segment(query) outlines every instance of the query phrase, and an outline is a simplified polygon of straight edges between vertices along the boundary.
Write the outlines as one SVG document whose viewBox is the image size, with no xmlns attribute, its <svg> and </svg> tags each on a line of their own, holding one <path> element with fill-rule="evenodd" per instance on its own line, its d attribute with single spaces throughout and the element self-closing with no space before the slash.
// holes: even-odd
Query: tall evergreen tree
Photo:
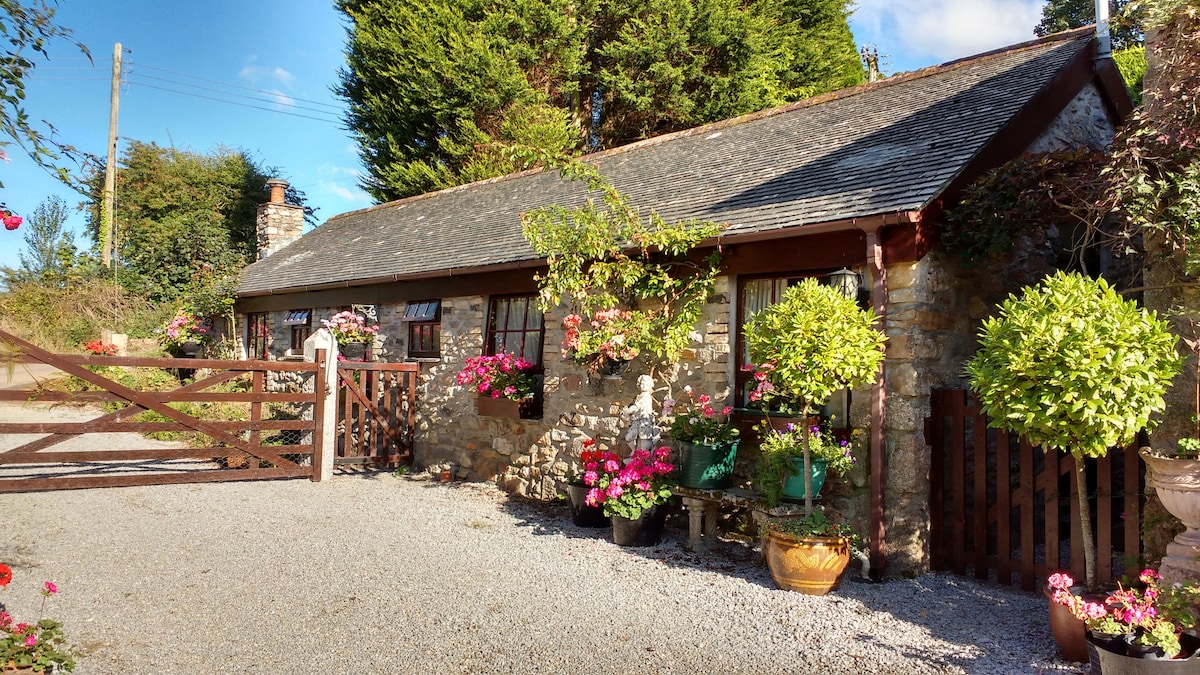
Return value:
<svg viewBox="0 0 1200 675">
<path fill-rule="evenodd" d="M 1096 23 L 1095 0 L 1049 0 L 1043 10 L 1043 18 L 1034 30 L 1035 35 L 1043 36 Z M 1110 34 L 1113 50 L 1122 50 L 1142 44 L 1144 38 L 1141 26 L 1144 12 L 1144 8 L 1134 0 L 1109 0 L 1110 22 Z"/>
<path fill-rule="evenodd" d="M 558 156 L 602 149 L 780 104 L 862 82 L 863 72 L 848 25 L 848 0 L 338 0 L 337 7 L 351 20 L 346 62 L 337 91 L 350 104 L 347 119 L 369 173 L 362 184 L 378 200 L 388 200 L 525 169 L 529 154 L 514 158 L 502 148 L 520 143 Z"/>
<path fill-rule="evenodd" d="M 65 231 L 64 226 L 69 216 L 66 201 L 56 196 L 51 196 L 40 203 L 26 219 L 24 237 L 25 251 L 18 253 L 19 269 L 7 271 L 6 280 L 8 284 L 24 282 L 38 282 L 58 286 L 66 280 L 66 270 L 72 267 L 76 252 L 70 231 Z"/>
<path fill-rule="evenodd" d="M 221 147 L 207 155 L 135 141 L 124 150 L 118 171 L 115 251 L 118 259 L 118 280 L 131 292 L 154 301 L 171 300 L 190 291 L 198 278 L 237 271 L 256 258 L 256 217 L 258 205 L 270 199 L 265 183 L 277 171 L 263 168 L 244 152 Z M 91 178 L 88 230 L 97 241 L 104 177 L 101 172 Z M 289 187 L 289 202 L 303 204 L 303 194 Z M 312 211 L 306 208 L 306 217 L 311 219 Z"/>
</svg>

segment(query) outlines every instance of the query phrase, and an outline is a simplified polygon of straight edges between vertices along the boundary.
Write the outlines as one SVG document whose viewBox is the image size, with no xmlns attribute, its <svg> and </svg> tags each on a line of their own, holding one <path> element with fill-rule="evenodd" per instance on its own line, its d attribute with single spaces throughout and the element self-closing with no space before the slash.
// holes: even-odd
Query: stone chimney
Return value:
<svg viewBox="0 0 1200 675">
<path fill-rule="evenodd" d="M 263 259 L 276 252 L 297 239 L 302 235 L 304 222 L 304 209 L 300 206 L 286 203 L 285 193 L 288 183 L 281 179 L 274 178 L 267 181 L 266 185 L 270 190 L 269 202 L 259 206 L 257 213 L 257 243 L 258 259 Z"/>
</svg>

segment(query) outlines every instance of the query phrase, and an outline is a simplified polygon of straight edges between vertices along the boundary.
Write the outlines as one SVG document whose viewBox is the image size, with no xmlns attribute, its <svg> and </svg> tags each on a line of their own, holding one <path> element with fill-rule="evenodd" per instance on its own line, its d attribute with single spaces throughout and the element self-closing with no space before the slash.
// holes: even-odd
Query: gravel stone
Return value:
<svg viewBox="0 0 1200 675">
<path fill-rule="evenodd" d="M 336 477 L 325 484 L 298 480 L 99 489 L 0 495 L 0 560 L 12 565 L 16 579 L 0 597 L 20 621 L 37 618 L 41 581 L 55 580 L 61 592 L 47 603 L 46 616 L 64 621 L 69 639 L 83 651 L 76 673 L 901 673 L 996 673 L 1083 672 L 1056 659 L 1044 597 L 940 573 L 876 584 L 849 579 L 832 595 L 815 597 L 775 589 L 758 551 L 727 541 L 713 551 L 694 554 L 683 549 L 687 531 L 669 528 L 667 540 L 653 548 L 617 548 L 609 531 L 574 528 L 565 505 L 517 501 L 490 484 L 438 483 L 426 477 L 368 473 Z"/>
</svg>

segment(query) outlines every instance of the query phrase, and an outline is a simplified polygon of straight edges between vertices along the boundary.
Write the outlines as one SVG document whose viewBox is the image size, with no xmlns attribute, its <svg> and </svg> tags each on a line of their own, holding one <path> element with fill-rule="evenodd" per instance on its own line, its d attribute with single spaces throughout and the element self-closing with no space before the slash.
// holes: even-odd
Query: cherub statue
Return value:
<svg viewBox="0 0 1200 675">
<path fill-rule="evenodd" d="M 633 449 L 652 450 L 661 438 L 661 429 L 657 424 L 657 420 L 652 392 L 654 384 L 653 378 L 649 375 L 643 374 L 636 379 L 640 391 L 633 403 L 622 410 L 621 415 L 630 419 L 630 426 L 624 438 Z"/>
</svg>

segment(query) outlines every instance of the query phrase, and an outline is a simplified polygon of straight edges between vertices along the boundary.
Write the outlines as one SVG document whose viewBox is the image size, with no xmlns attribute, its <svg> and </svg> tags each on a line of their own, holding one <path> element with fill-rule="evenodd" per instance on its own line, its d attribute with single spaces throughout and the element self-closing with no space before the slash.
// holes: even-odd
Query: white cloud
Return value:
<svg viewBox="0 0 1200 675">
<path fill-rule="evenodd" d="M 296 105 L 296 100 L 284 93 L 277 90 L 268 90 L 267 92 L 277 105 L 286 106 L 292 106 Z"/>
<path fill-rule="evenodd" d="M 256 85 L 265 82 L 273 82 L 289 88 L 295 80 L 295 76 L 282 67 L 277 66 L 273 67 L 257 65 L 258 56 L 252 54 L 239 72 L 240 77 Z"/>
<path fill-rule="evenodd" d="M 1033 29 L 1040 20 L 1044 0 L 858 0 L 851 22 L 857 43 L 875 45 L 883 58 L 884 71 L 908 70 L 951 60 L 1034 39 Z"/>
<path fill-rule="evenodd" d="M 348 202 L 355 203 L 369 204 L 373 201 L 369 194 L 362 190 L 357 188 L 352 189 L 334 184 L 323 184 L 322 187 L 337 196 Z"/>
</svg>

